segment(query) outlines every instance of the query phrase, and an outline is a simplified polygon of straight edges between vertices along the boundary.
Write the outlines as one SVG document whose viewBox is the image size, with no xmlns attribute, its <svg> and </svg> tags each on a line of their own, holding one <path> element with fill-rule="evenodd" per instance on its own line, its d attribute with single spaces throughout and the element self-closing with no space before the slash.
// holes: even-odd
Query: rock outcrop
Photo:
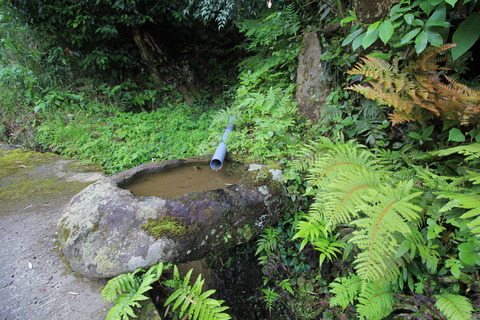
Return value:
<svg viewBox="0 0 480 320">
<path fill-rule="evenodd" d="M 166 170 L 186 164 L 190 161 L 184 159 L 145 164 L 103 179 L 89 186 L 72 198 L 58 224 L 60 241 L 65 255 L 74 271 L 91 278 L 107 278 L 153 265 L 161 261 L 179 263 L 200 259 L 212 253 L 216 253 L 246 241 L 279 219 L 287 202 L 285 190 L 281 182 L 274 178 L 275 172 L 262 166 L 251 166 L 250 170 L 246 171 L 239 183 L 220 189 L 188 193 L 177 197 L 167 198 L 152 196 L 135 196 L 123 187 L 140 175 Z"/>
<path fill-rule="evenodd" d="M 309 32 L 304 35 L 302 48 L 298 60 L 296 98 L 299 112 L 307 118 L 315 122 L 319 120 L 321 116 L 323 104 L 330 91 L 328 83 L 322 63 L 320 59 L 322 52 L 320 42 L 316 32 Z"/>
</svg>

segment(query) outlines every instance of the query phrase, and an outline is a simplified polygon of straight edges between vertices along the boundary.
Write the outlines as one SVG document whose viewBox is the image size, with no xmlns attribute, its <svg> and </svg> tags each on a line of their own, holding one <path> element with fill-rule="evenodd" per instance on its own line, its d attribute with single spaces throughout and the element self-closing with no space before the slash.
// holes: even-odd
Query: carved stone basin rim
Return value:
<svg viewBox="0 0 480 320">
<path fill-rule="evenodd" d="M 153 265 L 159 262 L 172 262 L 177 263 L 198 260 L 212 253 L 217 253 L 248 240 L 265 228 L 279 220 L 283 213 L 288 200 L 283 184 L 279 180 L 282 172 L 259 165 L 250 165 L 239 182 L 221 189 L 193 192 L 175 197 L 135 196 L 123 187 L 140 176 L 189 164 L 199 159 L 178 159 L 160 162 L 144 164 L 103 179 L 89 186 L 73 197 L 67 206 L 58 224 L 60 242 L 64 253 L 74 271 L 91 278 L 107 278 Z M 147 226 L 148 224 L 159 225 L 161 233 L 153 233 Z"/>
</svg>

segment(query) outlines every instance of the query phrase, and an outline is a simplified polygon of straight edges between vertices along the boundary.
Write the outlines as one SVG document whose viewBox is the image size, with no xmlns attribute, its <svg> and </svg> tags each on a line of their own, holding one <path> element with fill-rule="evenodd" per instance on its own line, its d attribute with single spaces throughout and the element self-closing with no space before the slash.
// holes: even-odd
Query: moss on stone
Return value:
<svg viewBox="0 0 480 320">
<path fill-rule="evenodd" d="M 57 158 L 58 156 L 51 154 L 44 154 L 26 150 L 20 149 L 16 149 L 14 150 L 0 150 L 0 178 L 8 176 L 13 174 L 17 174 L 22 171 L 25 171 L 47 160 Z"/>
<path fill-rule="evenodd" d="M 141 228 L 157 239 L 166 236 L 178 237 L 182 236 L 196 232 L 198 228 L 189 225 L 185 223 L 180 221 L 178 218 L 170 216 L 166 216 L 159 219 L 148 219 L 146 224 L 142 225 Z"/>
<path fill-rule="evenodd" d="M 88 184 L 72 182 L 67 182 L 56 179 L 50 178 L 22 179 L 12 179 L 13 184 L 10 186 L 0 186 L 0 202 L 5 204 L 12 203 L 26 205 L 29 203 L 36 201 L 44 200 L 46 201 L 58 197 L 59 194 L 66 194 L 66 190 L 70 194 L 77 192 L 84 188 Z"/>
<path fill-rule="evenodd" d="M 94 163 L 77 162 L 73 162 L 69 164 L 69 170 L 81 173 L 97 172 L 101 172 L 103 171 L 102 167 L 98 164 Z"/>
<path fill-rule="evenodd" d="M 37 167 L 63 159 L 63 158 L 57 155 L 49 153 L 40 153 L 32 151 L 19 149 L 13 150 L 0 150 L 0 201 L 5 208 L 27 206 L 32 203 L 40 201 L 47 201 L 61 196 L 72 195 L 86 187 L 90 183 L 72 182 L 67 182 L 59 176 L 57 179 L 52 172 L 49 178 L 44 178 L 45 172 Z M 0 209 L 0 213 L 5 212 Z"/>
</svg>

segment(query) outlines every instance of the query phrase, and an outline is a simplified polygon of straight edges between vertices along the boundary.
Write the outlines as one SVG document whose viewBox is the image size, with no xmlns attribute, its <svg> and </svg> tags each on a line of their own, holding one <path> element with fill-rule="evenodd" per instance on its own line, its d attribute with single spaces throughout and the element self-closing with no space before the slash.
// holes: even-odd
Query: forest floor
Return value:
<svg viewBox="0 0 480 320">
<path fill-rule="evenodd" d="M 103 177 L 100 168 L 50 154 L 44 154 L 19 149 L 0 143 L 0 320 L 29 319 L 47 319 L 51 320 L 78 319 L 104 319 L 111 305 L 103 301 L 100 293 L 106 281 L 94 281 L 78 276 L 69 269 L 57 246 L 56 227 L 65 206 L 74 195 L 91 183 Z"/>
</svg>

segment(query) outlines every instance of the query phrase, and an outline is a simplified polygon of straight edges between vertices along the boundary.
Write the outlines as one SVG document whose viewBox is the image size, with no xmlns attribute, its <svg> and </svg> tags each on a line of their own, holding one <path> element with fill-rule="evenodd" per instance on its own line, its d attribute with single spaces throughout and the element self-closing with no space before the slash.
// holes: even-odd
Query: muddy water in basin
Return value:
<svg viewBox="0 0 480 320">
<path fill-rule="evenodd" d="M 232 163 L 225 163 L 221 170 L 215 171 L 210 168 L 209 164 L 203 163 L 191 163 L 180 167 L 169 169 L 168 170 L 149 174 L 141 177 L 132 183 L 122 188 L 130 190 L 136 196 L 149 196 L 170 197 L 179 196 L 187 193 L 224 188 L 237 183 L 245 172 L 244 164 Z"/>
</svg>

